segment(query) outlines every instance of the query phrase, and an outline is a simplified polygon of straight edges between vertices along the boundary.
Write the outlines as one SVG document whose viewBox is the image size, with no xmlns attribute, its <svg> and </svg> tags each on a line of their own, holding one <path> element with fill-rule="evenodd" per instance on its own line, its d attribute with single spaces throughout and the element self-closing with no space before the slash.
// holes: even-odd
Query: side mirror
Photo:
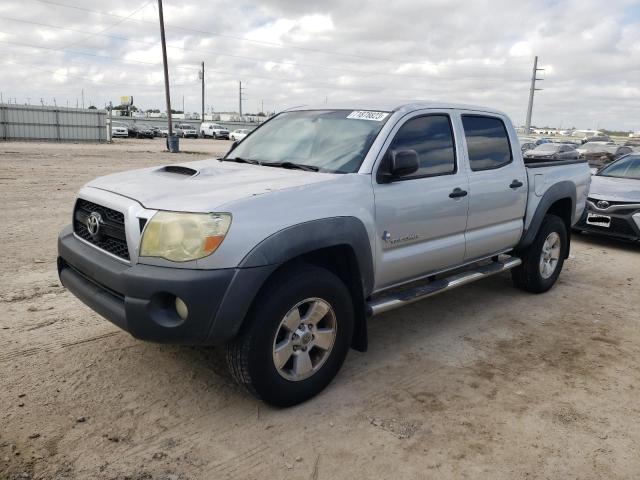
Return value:
<svg viewBox="0 0 640 480">
<path fill-rule="evenodd" d="M 590 168 L 590 171 L 591 175 L 594 175 L 598 173 L 599 169 L 594 167 Z"/>
<path fill-rule="evenodd" d="M 396 178 L 400 178 L 416 172 L 419 168 L 419 160 L 417 152 L 411 149 L 393 150 L 389 149 L 386 153 L 382 164 L 381 171 L 378 177 L 381 183 L 387 183 Z"/>
</svg>

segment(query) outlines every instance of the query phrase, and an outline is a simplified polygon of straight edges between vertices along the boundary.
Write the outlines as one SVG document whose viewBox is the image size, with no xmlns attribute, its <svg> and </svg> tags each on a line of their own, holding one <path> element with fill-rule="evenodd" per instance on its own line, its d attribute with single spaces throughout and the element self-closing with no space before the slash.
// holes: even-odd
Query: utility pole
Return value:
<svg viewBox="0 0 640 480">
<path fill-rule="evenodd" d="M 535 56 L 532 74 L 530 92 L 526 121 L 525 128 L 525 133 L 530 134 L 531 120 L 533 105 L 534 95 L 535 91 L 541 90 L 543 89 L 536 88 L 536 81 L 541 81 L 544 79 L 537 78 L 537 72 L 545 70 L 537 68 L 538 60 L 538 56 Z"/>
<path fill-rule="evenodd" d="M 204 115 L 205 117 L 205 83 L 204 64 L 204 60 L 201 64 L 200 76 L 201 80 L 201 122 L 205 121 Z"/>
<path fill-rule="evenodd" d="M 169 80 L 167 59 L 166 46 L 164 23 L 162 4 L 162 0 L 158 0 L 158 6 L 161 40 L 163 60 L 164 77 L 165 85 L 165 93 L 168 124 L 168 134 L 167 141 L 169 152 L 177 152 L 178 150 L 177 144 L 173 149 L 172 139 L 173 135 L 170 97 Z"/>
<path fill-rule="evenodd" d="M 243 92 L 242 83 L 243 82 L 239 81 L 239 115 L 242 121 L 243 114 L 242 111 L 242 98 Z"/>
<path fill-rule="evenodd" d="M 111 100 L 109 103 L 109 117 L 108 136 L 108 143 L 112 143 L 112 114 L 113 106 Z"/>
</svg>

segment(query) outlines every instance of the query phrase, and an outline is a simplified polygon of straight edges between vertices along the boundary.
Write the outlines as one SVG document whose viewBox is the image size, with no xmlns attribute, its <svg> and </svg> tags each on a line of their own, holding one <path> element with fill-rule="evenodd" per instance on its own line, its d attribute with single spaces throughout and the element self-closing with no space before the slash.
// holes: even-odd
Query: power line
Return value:
<svg viewBox="0 0 640 480">
<path fill-rule="evenodd" d="M 250 39 L 245 37 L 232 35 L 209 31 L 202 30 L 176 25 L 167 24 L 166 27 L 168 28 L 186 31 L 204 35 L 215 36 L 273 47 L 273 46 L 310 52 L 321 53 L 329 55 L 357 58 L 368 60 L 382 61 L 399 65 L 403 65 L 409 63 L 434 67 L 433 63 L 429 62 L 404 59 L 393 59 L 381 57 L 350 54 L 327 50 L 317 49 L 281 43 Z M 102 11 L 90 9 L 53 1 L 54 0 L 33 0 L 38 2 L 82 11 L 95 14 L 117 18 L 125 18 L 124 16 Z M 476 68 L 480 67 L 508 69 L 520 69 L 517 67 L 494 67 L 487 65 L 475 65 L 468 68 Z M 148 20 L 128 18 L 130 20 L 141 23 L 154 25 L 156 23 Z M 461 65 L 450 65 L 449 68 L 466 67 Z"/>
<path fill-rule="evenodd" d="M 7 63 L 17 65 L 28 67 L 55 75 L 56 75 L 81 79 L 91 83 L 97 84 L 110 85 L 121 87 L 125 86 L 130 87 L 159 88 L 158 86 L 147 84 L 129 83 L 113 82 L 98 80 L 81 75 L 66 72 L 66 73 L 61 72 L 44 68 L 30 64 L 18 62 L 12 60 L 8 60 Z M 196 82 L 188 84 L 177 84 L 173 86 L 191 86 L 196 84 Z"/>
<path fill-rule="evenodd" d="M 242 76 L 278 81 L 290 82 L 303 82 L 307 85 L 316 86 L 323 86 L 335 89 L 336 87 L 342 90 L 359 91 L 379 91 L 387 88 L 390 86 L 381 86 L 371 85 L 367 87 L 359 85 L 355 86 L 344 85 L 335 83 L 313 81 L 311 82 L 296 78 L 264 76 L 252 74 L 247 74 L 243 73 Z M 83 56 L 87 56 L 110 60 L 114 62 L 129 64 L 131 63 L 157 67 L 160 66 L 156 63 L 110 56 L 91 53 L 68 50 L 64 50 L 53 47 L 47 47 L 10 41 L 0 40 L 0 44 L 14 45 L 29 48 L 63 52 Z M 227 72 L 215 69 L 208 69 L 208 72 L 213 72 L 225 76 L 229 76 L 237 78 L 239 72 Z M 197 70 L 197 67 L 181 66 L 175 66 L 174 69 Z M 403 88 L 404 91 L 411 91 L 424 93 L 424 89 L 410 88 Z"/>
<path fill-rule="evenodd" d="M 208 50 L 193 49 L 174 45 L 168 45 L 167 48 L 175 49 L 198 54 L 205 54 L 239 59 L 249 61 L 256 63 L 272 63 L 296 67 L 304 67 L 317 68 L 336 71 L 342 73 L 349 73 L 368 77 L 375 76 L 401 77 L 419 79 L 421 80 L 428 79 L 433 82 L 434 79 L 445 80 L 434 76 L 397 73 L 380 71 L 368 71 L 314 64 L 286 61 L 264 59 L 243 55 L 239 55 Z M 121 36 L 96 33 L 92 34 L 86 31 L 39 22 L 14 18 L 10 17 L 0 16 L 0 19 L 29 24 L 78 33 L 99 36 L 151 46 L 157 46 L 157 42 L 149 42 Z M 453 65 L 439 66 L 436 64 L 429 64 L 431 67 L 447 69 L 453 67 L 463 67 L 459 65 Z M 516 67 L 494 67 L 495 70 L 506 69 L 520 69 Z M 465 67 L 473 70 L 476 66 Z"/>
<path fill-rule="evenodd" d="M 92 33 L 84 32 L 89 34 L 85 38 L 71 42 L 58 48 L 67 48 L 71 46 L 75 45 L 93 36 L 101 35 L 105 32 L 123 23 L 128 20 L 134 15 L 143 9 L 154 0 L 149 0 L 143 4 L 143 5 L 136 9 L 128 15 L 124 17 L 117 22 L 97 32 Z"/>
</svg>

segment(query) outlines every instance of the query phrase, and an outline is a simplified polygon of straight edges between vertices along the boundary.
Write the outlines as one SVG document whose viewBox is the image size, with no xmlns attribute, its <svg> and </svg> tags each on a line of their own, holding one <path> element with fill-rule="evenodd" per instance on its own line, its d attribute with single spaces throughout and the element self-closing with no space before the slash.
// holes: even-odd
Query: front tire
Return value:
<svg viewBox="0 0 640 480">
<path fill-rule="evenodd" d="M 234 379 L 255 396 L 272 405 L 280 407 L 292 406 L 313 397 L 325 388 L 338 373 L 348 352 L 353 332 L 354 316 L 352 301 L 348 289 L 340 279 L 328 270 L 310 265 L 302 265 L 284 270 L 271 279 L 253 305 L 238 336 L 227 345 L 227 362 Z"/>
<path fill-rule="evenodd" d="M 516 287 L 532 293 L 543 293 L 553 287 L 561 272 L 566 255 L 568 243 L 568 234 L 566 226 L 562 219 L 555 215 L 546 215 L 532 244 L 526 249 L 515 253 L 521 258 L 523 263 L 519 266 L 511 270 L 512 280 Z"/>
</svg>

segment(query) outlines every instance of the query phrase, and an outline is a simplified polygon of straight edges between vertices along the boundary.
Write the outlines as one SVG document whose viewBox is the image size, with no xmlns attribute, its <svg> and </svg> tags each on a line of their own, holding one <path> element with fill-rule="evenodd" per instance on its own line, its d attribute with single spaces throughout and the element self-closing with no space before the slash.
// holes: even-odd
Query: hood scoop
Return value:
<svg viewBox="0 0 640 480">
<path fill-rule="evenodd" d="M 187 177 L 195 176 L 199 171 L 188 167 L 177 165 L 168 165 L 161 168 L 155 171 L 165 173 L 180 175 Z"/>
</svg>

